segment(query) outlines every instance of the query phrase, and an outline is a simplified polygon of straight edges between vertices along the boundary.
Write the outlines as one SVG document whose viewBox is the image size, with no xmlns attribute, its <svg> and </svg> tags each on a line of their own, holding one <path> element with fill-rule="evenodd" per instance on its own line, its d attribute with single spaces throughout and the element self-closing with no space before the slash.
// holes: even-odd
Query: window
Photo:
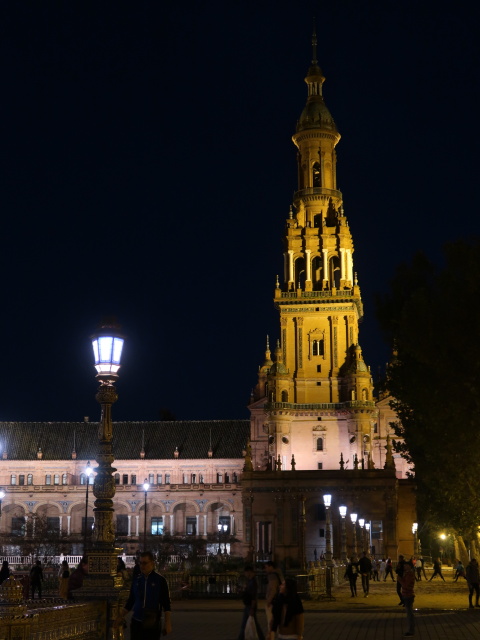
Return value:
<svg viewBox="0 0 480 640">
<path fill-rule="evenodd" d="M 117 515 L 116 518 L 116 534 L 119 536 L 127 536 L 128 534 L 128 515 Z"/>
<path fill-rule="evenodd" d="M 33 485 L 33 476 L 32 474 L 28 474 L 27 477 L 27 485 Z"/>
<path fill-rule="evenodd" d="M 323 451 L 324 449 L 324 444 L 322 436 L 316 439 L 316 450 L 319 451 Z"/>
<path fill-rule="evenodd" d="M 232 481 L 233 483 L 237 483 L 238 481 L 238 477 L 236 472 L 234 472 L 233 475 Z"/>
<path fill-rule="evenodd" d="M 323 356 L 324 354 L 324 341 L 323 339 L 321 340 L 313 340 L 312 345 L 312 355 L 315 356 Z"/>
<path fill-rule="evenodd" d="M 17 483 L 17 478 L 16 474 L 12 474 L 10 484 L 12 485 L 16 485 Z"/>
<path fill-rule="evenodd" d="M 321 528 L 319 530 L 319 537 L 324 538 L 325 536 L 325 529 Z"/>
<path fill-rule="evenodd" d="M 62 483 L 63 485 L 67 485 L 68 483 L 68 474 L 66 473 L 65 472 L 62 476 Z"/>
<path fill-rule="evenodd" d="M 196 535 L 196 517 L 188 517 L 187 515 L 186 520 L 186 534 L 189 535 Z"/>
<path fill-rule="evenodd" d="M 49 474 L 48 473 L 45 477 L 45 485 L 51 485 L 51 475 Z"/>
<path fill-rule="evenodd" d="M 281 401 L 287 403 L 288 401 L 288 391 L 284 390 L 281 393 Z"/>
<path fill-rule="evenodd" d="M 188 476 L 187 474 L 183 474 L 183 484 L 188 484 Z"/>
<path fill-rule="evenodd" d="M 21 474 L 20 476 L 19 474 L 19 484 L 20 486 L 24 486 L 25 484 L 25 475 Z"/>
<path fill-rule="evenodd" d="M 154 483 L 154 474 L 152 473 L 150 473 L 148 477 L 149 478 L 148 481 L 150 485 L 153 485 Z"/>
<path fill-rule="evenodd" d="M 320 164 L 317 162 L 313 164 L 312 171 L 312 186 L 315 187 L 321 187 L 321 169 Z"/>
<path fill-rule="evenodd" d="M 230 483 L 230 477 L 226 472 L 225 477 L 225 482 L 226 484 Z"/>
<path fill-rule="evenodd" d="M 128 485 L 128 474 L 123 474 L 122 477 L 122 484 L 124 485 Z"/>
<path fill-rule="evenodd" d="M 199 476 L 199 483 L 203 484 L 204 482 L 204 477 L 201 473 Z"/>
<path fill-rule="evenodd" d="M 60 478 L 59 474 L 55 474 L 54 477 L 54 485 L 59 485 L 60 483 Z"/>
<path fill-rule="evenodd" d="M 21 536 L 25 535 L 25 530 L 26 526 L 24 517 L 12 517 L 12 525 L 11 532 L 12 536 Z"/>
<path fill-rule="evenodd" d="M 137 475 L 133 474 L 131 476 L 131 484 L 134 485 L 137 483 L 136 476 Z"/>
<path fill-rule="evenodd" d="M 217 483 L 223 483 L 223 474 L 219 473 L 217 473 Z"/>
<path fill-rule="evenodd" d="M 114 476 L 114 481 L 115 485 L 119 485 L 120 483 L 120 475 L 121 474 L 117 473 Z"/>
<path fill-rule="evenodd" d="M 91 535 L 92 530 L 94 525 L 94 518 L 89 516 L 86 520 L 87 522 L 87 536 Z M 85 518 L 83 515 L 82 520 L 82 535 L 85 535 Z"/>
<path fill-rule="evenodd" d="M 151 534 L 154 535 L 163 535 L 164 531 L 163 517 L 152 517 L 151 520 Z"/>
<path fill-rule="evenodd" d="M 317 372 L 319 372 L 320 374 L 321 370 L 321 365 L 317 365 Z"/>
<path fill-rule="evenodd" d="M 161 485 L 162 483 L 162 474 L 157 474 L 157 485 Z"/>
<path fill-rule="evenodd" d="M 326 519 L 326 512 L 324 504 L 320 503 L 317 503 L 316 508 L 316 520 L 319 521 L 325 521 Z"/>
<path fill-rule="evenodd" d="M 191 483 L 194 484 L 196 483 L 197 479 L 197 478 L 196 474 L 191 474 Z"/>
<path fill-rule="evenodd" d="M 47 533 L 50 534 L 59 534 L 60 532 L 60 519 L 57 515 L 53 517 L 47 517 Z"/>
<path fill-rule="evenodd" d="M 81 475 L 80 473 L 80 484 L 82 485 L 86 484 L 86 475 L 82 473 Z"/>
<path fill-rule="evenodd" d="M 323 468 L 323 463 L 319 462 L 318 464 L 317 462 L 317 468 L 318 470 L 322 470 Z"/>
<path fill-rule="evenodd" d="M 170 474 L 165 474 L 165 484 L 170 484 Z"/>
</svg>

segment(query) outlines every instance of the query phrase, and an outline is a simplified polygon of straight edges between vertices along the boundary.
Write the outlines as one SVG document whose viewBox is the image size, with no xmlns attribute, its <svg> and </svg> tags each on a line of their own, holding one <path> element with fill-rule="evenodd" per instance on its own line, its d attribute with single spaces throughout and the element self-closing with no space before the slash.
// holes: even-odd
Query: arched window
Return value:
<svg viewBox="0 0 480 640">
<path fill-rule="evenodd" d="M 196 483 L 196 474 L 191 474 L 191 483 L 194 484 Z"/>
<path fill-rule="evenodd" d="M 312 186 L 315 187 L 321 187 L 321 169 L 320 164 L 317 162 L 313 164 L 312 171 Z"/>
<path fill-rule="evenodd" d="M 136 485 L 136 474 L 132 474 L 131 477 L 131 483 L 132 485 Z"/>
<path fill-rule="evenodd" d="M 237 483 L 238 481 L 237 473 L 235 472 L 233 473 L 233 477 L 232 479 L 233 483 Z"/>
<path fill-rule="evenodd" d="M 341 276 L 340 267 L 340 261 L 338 256 L 333 256 L 330 261 L 330 278 L 331 286 L 334 287 L 339 288 L 340 284 L 340 274 Z"/>
<path fill-rule="evenodd" d="M 54 474 L 54 485 L 59 485 L 60 483 L 60 478 L 59 474 Z"/>
<path fill-rule="evenodd" d="M 369 399 L 368 396 L 368 390 L 364 388 L 363 390 L 362 388 L 362 400 L 367 401 Z"/>
<path fill-rule="evenodd" d="M 16 485 L 17 483 L 17 478 L 16 474 L 12 474 L 11 477 L 11 485 Z"/>
<path fill-rule="evenodd" d="M 204 483 L 204 477 L 201 473 L 199 476 L 199 483 L 202 484 Z"/>
<path fill-rule="evenodd" d="M 67 485 L 68 483 L 68 478 L 67 473 L 63 473 L 65 474 L 62 474 L 62 485 Z"/>
<path fill-rule="evenodd" d="M 45 485 L 51 485 L 51 475 L 49 474 L 48 473 L 45 477 Z"/>
<path fill-rule="evenodd" d="M 323 437 L 318 437 L 316 443 L 316 447 L 317 451 L 323 451 L 324 447 Z"/>
<path fill-rule="evenodd" d="M 294 275 L 295 279 L 294 286 L 297 287 L 304 288 L 306 278 L 305 265 L 305 261 L 303 257 L 299 257 L 295 260 L 294 267 L 295 271 Z"/>
<path fill-rule="evenodd" d="M 28 474 L 27 477 L 27 485 L 33 485 L 33 474 Z"/>
<path fill-rule="evenodd" d="M 80 476 L 80 484 L 82 485 L 86 484 L 86 475 L 83 473 L 81 473 Z"/>
<path fill-rule="evenodd" d="M 117 473 L 114 476 L 114 481 L 115 485 L 119 485 L 120 483 L 120 475 L 121 474 Z"/>
<path fill-rule="evenodd" d="M 150 485 L 153 485 L 154 483 L 154 474 L 152 473 L 149 474 L 149 479 L 148 481 Z"/>
<path fill-rule="evenodd" d="M 356 400 L 356 391 L 357 390 L 353 389 L 351 391 L 351 399 L 352 401 Z"/>
<path fill-rule="evenodd" d="M 223 474 L 219 473 L 217 473 L 217 483 L 223 483 Z"/>
<path fill-rule="evenodd" d="M 165 474 L 165 484 L 170 484 L 170 474 Z"/>
<path fill-rule="evenodd" d="M 284 390 L 281 393 L 281 401 L 287 403 L 288 401 L 288 391 Z"/>
</svg>

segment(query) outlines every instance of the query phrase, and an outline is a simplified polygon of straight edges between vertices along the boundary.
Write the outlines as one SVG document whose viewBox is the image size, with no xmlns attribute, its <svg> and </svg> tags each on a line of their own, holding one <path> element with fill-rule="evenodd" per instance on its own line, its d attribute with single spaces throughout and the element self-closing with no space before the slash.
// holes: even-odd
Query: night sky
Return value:
<svg viewBox="0 0 480 640">
<path fill-rule="evenodd" d="M 338 181 L 355 244 L 354 262 L 366 309 L 359 340 L 374 374 L 389 356 L 375 321 L 374 294 L 385 290 L 396 265 L 421 248 L 437 259 L 446 240 L 480 234 L 477 151 L 480 143 L 479 10 L 463 2 L 357 1 L 350 2 L 262 1 L 63 2 L 14 0 L 0 3 L 1 136 L 0 169 L 2 338 L 0 384 L 0 421 L 99 419 L 90 337 L 102 316 L 116 314 L 127 337 L 114 414 L 116 420 L 156 420 L 166 407 L 179 419 L 247 418 L 247 402 L 264 356 L 265 336 L 278 337 L 278 318 L 273 306 L 275 276 L 282 273 L 282 235 L 296 181 L 296 153 L 291 137 L 307 97 L 304 80 L 311 58 L 312 15 L 317 14 L 318 59 L 326 78 L 323 95 L 343 137 L 338 146 Z"/>
</svg>

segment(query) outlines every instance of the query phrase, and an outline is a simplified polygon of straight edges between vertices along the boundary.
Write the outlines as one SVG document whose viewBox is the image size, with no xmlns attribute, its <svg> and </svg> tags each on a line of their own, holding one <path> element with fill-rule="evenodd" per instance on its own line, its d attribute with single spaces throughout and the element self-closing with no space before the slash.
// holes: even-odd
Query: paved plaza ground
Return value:
<svg viewBox="0 0 480 640">
<path fill-rule="evenodd" d="M 403 608 L 399 606 L 394 582 L 371 583 L 370 596 L 366 598 L 359 594 L 358 598 L 351 598 L 347 583 L 335 588 L 333 592 L 334 600 L 311 600 L 305 602 L 305 640 L 395 640 L 403 637 L 406 622 Z M 465 580 L 453 582 L 451 573 L 445 572 L 446 583 L 438 579 L 428 583 L 424 581 L 416 583 L 416 620 L 417 626 L 415 637 L 421 640 L 465 640 L 480 636 L 480 609 L 468 609 L 468 592 Z M 236 640 L 241 617 L 242 605 L 240 601 L 202 600 L 184 600 L 173 603 L 173 614 L 174 630 L 171 640 Z M 258 617 L 263 627 L 265 615 L 261 609 Z"/>
</svg>

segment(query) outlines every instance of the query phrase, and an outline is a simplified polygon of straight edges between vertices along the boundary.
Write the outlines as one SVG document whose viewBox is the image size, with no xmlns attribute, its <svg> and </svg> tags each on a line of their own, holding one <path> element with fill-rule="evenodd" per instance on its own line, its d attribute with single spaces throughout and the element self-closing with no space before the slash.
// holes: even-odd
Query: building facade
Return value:
<svg viewBox="0 0 480 640">
<path fill-rule="evenodd" d="M 299 565 L 318 558 L 328 549 L 327 538 L 333 540 L 333 555 L 341 557 L 363 549 L 395 557 L 398 552 L 413 553 L 412 523 L 416 520 L 413 486 L 406 478 L 409 469 L 402 457 L 394 457 L 388 438 L 393 414 L 386 399 L 375 402 L 371 372 L 364 361 L 359 341 L 359 323 L 364 311 L 353 258 L 354 246 L 336 175 L 336 146 L 341 136 L 323 98 L 324 77 L 316 59 L 316 39 L 314 35 L 312 63 L 306 76 L 307 100 L 293 137 L 298 159 L 297 188 L 285 227 L 284 275 L 274 290 L 274 301 L 279 314 L 280 338 L 272 352 L 267 339 L 265 358 L 249 405 L 250 421 L 113 423 L 116 491 L 114 502 L 117 540 L 129 554 L 156 536 L 192 536 L 214 541 L 221 527 L 229 553 L 277 559 Z M 94 497 L 87 503 L 87 462 L 95 469 L 98 424 L 85 423 L 0 423 L 0 485 L 6 489 L 0 526 L 4 550 L 21 546 L 22 539 L 39 537 L 42 530 L 60 532 L 70 552 L 79 553 L 94 517 Z M 351 512 L 371 525 L 368 535 L 349 520 Z M 323 502 L 325 493 L 333 497 L 328 519 Z M 347 506 L 346 520 L 339 515 L 338 506 Z"/>
</svg>

